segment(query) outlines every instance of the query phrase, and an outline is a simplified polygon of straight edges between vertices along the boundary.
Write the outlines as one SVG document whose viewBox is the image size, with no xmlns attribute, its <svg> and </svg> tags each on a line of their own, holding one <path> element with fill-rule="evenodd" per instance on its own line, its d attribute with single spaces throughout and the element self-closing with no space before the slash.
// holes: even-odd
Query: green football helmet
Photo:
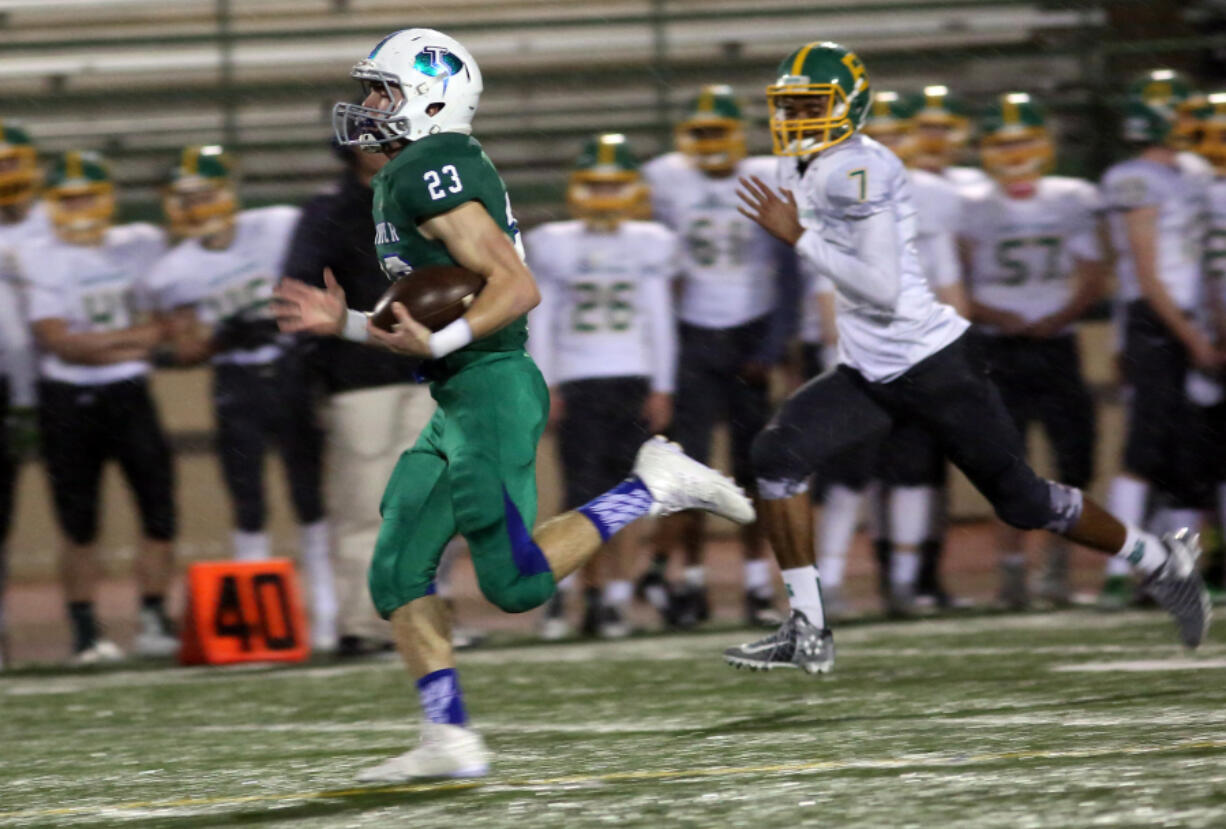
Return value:
<svg viewBox="0 0 1226 829">
<path fill-rule="evenodd" d="M 1199 120 L 1196 113 L 1205 106 L 1205 97 L 1196 93 L 1190 80 L 1183 72 L 1168 68 L 1155 68 L 1142 73 L 1129 85 L 1124 113 L 1123 136 L 1126 141 L 1142 144 L 1165 144 L 1181 149 L 1191 149 L 1196 142 L 1199 128 Z"/>
<path fill-rule="evenodd" d="M 865 134 L 887 147 L 907 164 L 913 158 L 916 150 L 914 137 L 913 110 L 899 93 L 889 90 L 879 90 L 873 93 L 868 115 L 861 129 Z"/>
<path fill-rule="evenodd" d="M 188 146 L 181 151 L 178 163 L 171 170 L 169 182 L 164 193 L 163 204 L 164 213 L 171 232 L 177 238 L 198 238 L 211 235 L 227 230 L 233 226 L 238 208 L 236 188 L 236 170 L 233 160 L 219 145 Z"/>
<path fill-rule="evenodd" d="M 624 135 L 617 133 L 603 133 L 592 138 L 585 145 L 570 175 L 567 190 L 567 203 L 573 216 L 588 220 L 617 222 L 629 218 L 646 218 L 650 213 L 648 190 L 640 171 L 638 162 Z"/>
<path fill-rule="evenodd" d="M 1206 96 L 1205 103 L 1196 113 L 1200 127 L 1198 134 L 1198 140 L 1195 150 L 1213 166 L 1218 176 L 1226 176 L 1226 92 L 1215 92 Z"/>
<path fill-rule="evenodd" d="M 944 85 L 929 85 L 911 103 L 916 140 L 916 166 L 933 171 L 939 171 L 960 159 L 970 141 L 971 127 L 970 109 Z"/>
<path fill-rule="evenodd" d="M 16 122 L 0 121 L 0 206 L 18 205 L 30 202 L 36 195 L 40 179 L 35 147 L 27 131 Z"/>
<path fill-rule="evenodd" d="M 1006 186 L 1032 182 L 1051 169 L 1054 159 L 1054 150 L 1047 127 L 1045 114 L 1029 94 L 1022 92 L 1010 92 L 997 96 L 983 114 L 980 126 L 981 144 L 980 150 L 983 167 L 993 177 Z"/>
<path fill-rule="evenodd" d="M 766 94 L 771 115 L 770 126 L 774 155 L 804 157 L 818 153 L 847 139 L 862 126 L 868 114 L 871 96 L 868 74 L 860 58 L 850 50 L 833 42 L 811 42 L 790 53 L 780 64 L 776 82 L 767 87 Z"/>
<path fill-rule="evenodd" d="M 747 146 L 743 110 L 731 87 L 726 85 L 706 85 L 688 104 L 685 118 L 675 127 L 675 138 L 677 149 L 692 159 L 696 165 L 705 171 L 718 174 L 730 172 L 747 153 Z"/>
<path fill-rule="evenodd" d="M 65 241 L 76 244 L 98 244 L 113 220 L 116 205 L 114 183 L 107 162 L 97 153 L 90 151 L 69 151 L 55 161 L 48 175 L 44 192 L 50 219 L 57 235 Z"/>
</svg>

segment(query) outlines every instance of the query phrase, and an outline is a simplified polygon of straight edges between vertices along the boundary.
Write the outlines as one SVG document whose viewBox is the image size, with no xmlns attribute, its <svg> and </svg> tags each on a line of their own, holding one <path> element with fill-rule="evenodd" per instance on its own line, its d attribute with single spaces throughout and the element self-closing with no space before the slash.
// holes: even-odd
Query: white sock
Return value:
<svg viewBox="0 0 1226 829">
<path fill-rule="evenodd" d="M 894 548 L 890 561 L 890 585 L 895 588 L 906 588 L 914 585 L 918 573 L 919 563 L 919 557 L 917 552 L 913 550 L 904 551 Z"/>
<path fill-rule="evenodd" d="M 889 495 L 889 537 L 895 547 L 904 546 L 916 547 L 929 536 L 932 518 L 932 503 L 935 498 L 935 489 L 927 486 L 910 486 L 891 488 Z"/>
<path fill-rule="evenodd" d="M 1156 536 L 1139 528 L 1133 524 L 1126 524 L 1127 533 L 1125 542 L 1120 551 L 1113 556 L 1113 560 L 1124 562 L 1125 566 L 1134 568 L 1141 574 L 1148 575 L 1159 569 L 1166 561 L 1168 554 L 1166 548 Z"/>
<path fill-rule="evenodd" d="M 755 595 L 769 594 L 771 590 L 771 569 L 769 561 L 765 558 L 744 560 L 744 585 L 746 592 Z"/>
<path fill-rule="evenodd" d="M 609 581 L 604 588 L 602 600 L 607 605 L 618 607 L 622 607 L 630 603 L 633 593 L 633 584 L 628 580 L 619 580 Z"/>
<path fill-rule="evenodd" d="M 251 532 L 235 531 L 233 535 L 234 557 L 236 561 L 256 561 L 269 559 L 271 554 L 269 538 L 266 532 Z"/>
<path fill-rule="evenodd" d="M 825 622 L 821 594 L 821 582 L 816 565 L 809 565 L 801 567 L 781 570 L 788 594 L 790 609 L 802 612 L 812 624 L 819 628 L 825 628 Z"/>
<path fill-rule="evenodd" d="M 842 586 L 849 548 L 854 535 L 863 493 L 836 484 L 830 486 L 826 493 L 819 536 L 820 568 L 823 581 L 833 588 Z"/>
<path fill-rule="evenodd" d="M 1108 510 L 1119 520 L 1127 526 L 1139 526 L 1143 524 L 1149 492 L 1149 484 L 1126 476 L 1117 476 L 1112 480 L 1108 498 Z M 1125 558 L 1114 556 L 1107 561 L 1106 575 L 1110 577 L 1127 575 L 1130 571 L 1130 566 Z"/>
<path fill-rule="evenodd" d="M 313 607 L 313 619 L 318 626 L 326 627 L 334 624 L 337 613 L 337 602 L 330 556 L 331 543 L 330 530 L 326 520 L 320 520 L 300 527 L 301 562 L 309 584 Z"/>
<path fill-rule="evenodd" d="M 685 567 L 683 571 L 683 580 L 686 585 L 691 587 L 700 588 L 705 587 L 705 567 L 702 565 L 691 565 Z"/>
</svg>

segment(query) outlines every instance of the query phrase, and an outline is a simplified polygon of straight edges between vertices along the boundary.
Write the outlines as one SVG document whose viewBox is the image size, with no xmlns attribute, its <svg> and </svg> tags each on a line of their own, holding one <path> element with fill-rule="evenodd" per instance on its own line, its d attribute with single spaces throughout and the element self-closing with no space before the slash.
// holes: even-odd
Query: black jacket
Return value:
<svg viewBox="0 0 1226 829">
<path fill-rule="evenodd" d="M 377 260 L 374 243 L 375 231 L 372 216 L 373 191 L 347 170 L 336 188 L 313 197 L 304 205 L 285 266 L 285 275 L 323 288 L 323 269 L 328 266 L 345 292 L 348 307 L 369 312 L 390 283 Z M 311 357 L 312 366 L 327 394 L 413 381 L 418 360 L 391 354 L 380 349 L 334 338 L 317 338 Z"/>
</svg>

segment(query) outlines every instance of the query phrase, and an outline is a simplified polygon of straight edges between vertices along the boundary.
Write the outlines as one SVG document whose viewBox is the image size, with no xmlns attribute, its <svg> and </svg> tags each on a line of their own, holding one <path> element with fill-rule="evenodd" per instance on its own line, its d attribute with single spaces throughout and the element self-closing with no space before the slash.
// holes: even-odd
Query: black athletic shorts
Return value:
<svg viewBox="0 0 1226 829">
<path fill-rule="evenodd" d="M 1126 307 L 1124 345 L 1121 366 L 1130 394 L 1124 454 L 1124 468 L 1170 495 L 1179 507 L 1198 508 L 1206 505 L 1209 492 L 1202 464 L 1198 455 L 1204 444 L 1203 421 L 1184 390 L 1190 362 L 1185 348 L 1144 300 L 1136 300 Z"/>
<path fill-rule="evenodd" d="M 629 474 L 638 449 L 650 435 L 642 418 L 642 409 L 650 390 L 649 379 L 642 377 L 609 377 L 569 381 L 559 385 L 558 391 L 564 402 L 563 418 L 558 427 L 559 448 L 565 486 L 565 509 L 574 509 L 614 486 Z"/>
<path fill-rule="evenodd" d="M 46 380 L 40 384 L 39 416 L 43 454 L 51 486 L 56 515 L 61 528 L 73 543 L 90 544 L 97 536 L 99 490 L 104 464 L 109 460 L 117 461 L 127 482 L 134 493 L 144 536 L 156 540 L 172 540 L 176 529 L 172 457 L 144 376 L 103 385 L 78 385 Z"/>
<path fill-rule="evenodd" d="M 1054 453 L 1059 481 L 1080 488 L 1088 486 L 1092 479 L 1096 430 L 1094 402 L 1083 375 L 1076 337 L 1072 333 L 1048 339 L 993 335 L 976 332 L 976 346 L 980 349 L 990 375 L 1023 437 L 1032 423 L 1041 424 Z"/>
<path fill-rule="evenodd" d="M 283 460 L 292 503 L 300 524 L 311 524 L 323 518 L 322 477 L 323 433 L 317 422 L 305 363 L 298 352 L 292 350 L 273 362 L 259 365 L 217 364 L 214 369 L 214 400 L 217 417 L 217 448 L 225 482 L 230 493 L 237 529 L 249 533 L 263 530 L 267 513 L 264 486 L 264 461 L 267 448 L 276 446 Z"/>
<path fill-rule="evenodd" d="M 9 385 L 6 377 L 0 376 L 0 555 L 2 555 L 11 524 L 17 465 L 9 447 L 7 422 L 9 410 Z M 4 579 L 0 578 L 0 587 Z M 0 571 L 4 565 L 0 563 Z"/>
<path fill-rule="evenodd" d="M 752 487 L 754 481 L 748 452 L 753 438 L 767 423 L 771 413 L 767 378 L 744 378 L 741 370 L 760 350 L 769 327 L 769 317 L 762 317 L 739 326 L 725 329 L 708 328 L 681 323 L 679 327 L 678 372 L 674 418 L 670 434 L 690 456 L 704 463 L 709 460 L 712 432 L 717 422 L 728 422 L 730 434 L 733 476 L 741 486 Z"/>
</svg>

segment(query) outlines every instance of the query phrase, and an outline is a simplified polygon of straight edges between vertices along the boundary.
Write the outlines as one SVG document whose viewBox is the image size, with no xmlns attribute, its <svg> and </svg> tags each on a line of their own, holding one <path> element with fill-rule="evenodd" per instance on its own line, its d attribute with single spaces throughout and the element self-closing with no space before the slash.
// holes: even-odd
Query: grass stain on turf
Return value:
<svg viewBox="0 0 1226 829">
<path fill-rule="evenodd" d="M 1226 743 L 1221 732 L 1226 691 L 1216 670 L 1179 670 L 1188 660 L 1174 644 L 1166 618 L 1156 614 L 1063 614 L 859 626 L 838 632 L 839 662 L 829 678 L 735 673 L 719 662 L 719 649 L 741 638 L 740 632 L 638 639 L 614 645 L 506 648 L 462 655 L 461 664 L 470 709 L 496 755 L 494 776 L 483 781 L 360 789 L 349 786 L 355 772 L 415 743 L 416 699 L 392 663 L 237 671 L 124 671 L 0 678 L 4 751 L 0 753 L 0 826 L 389 826 L 541 826 L 793 826 L 814 823 L 854 826 L 1217 826 L 1226 805 Z M 1053 668 L 1117 660 L 1153 663 L 1146 671 L 1057 671 Z M 1220 660 L 1226 651 L 1215 637 L 1197 659 Z"/>
</svg>

